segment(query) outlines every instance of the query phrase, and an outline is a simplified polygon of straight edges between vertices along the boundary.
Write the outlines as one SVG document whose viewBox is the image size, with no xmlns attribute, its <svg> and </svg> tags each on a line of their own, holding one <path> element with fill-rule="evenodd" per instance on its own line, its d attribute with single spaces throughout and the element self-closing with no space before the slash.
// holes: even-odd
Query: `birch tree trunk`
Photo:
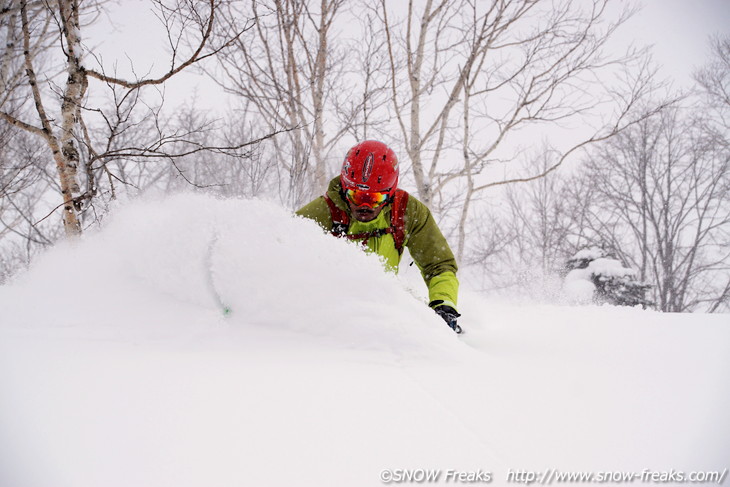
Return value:
<svg viewBox="0 0 730 487">
<path fill-rule="evenodd" d="M 68 45 L 68 76 L 61 109 L 62 125 L 60 138 L 55 134 L 43 102 L 31 56 L 31 37 L 26 0 L 21 0 L 20 6 L 23 28 L 23 36 L 26 73 L 32 91 L 36 109 L 42 128 L 31 130 L 42 135 L 52 152 L 58 173 L 63 203 L 63 222 L 66 235 L 70 237 L 79 235 L 81 231 L 78 211 L 80 203 L 77 199 L 81 190 L 77 179 L 78 153 L 73 144 L 73 131 L 82 91 L 83 75 L 80 70 L 80 64 L 74 53 L 79 50 L 80 39 L 78 29 L 78 4 L 73 0 L 58 0 L 60 19 Z M 76 22 L 72 19 L 76 15 Z"/>
<path fill-rule="evenodd" d="M 81 100 L 85 90 L 86 79 L 83 73 L 81 55 L 82 57 L 81 36 L 79 18 L 79 7 L 78 0 L 58 0 L 59 11 L 63 34 L 66 40 L 66 51 L 67 79 L 61 107 L 61 129 L 60 142 L 63 164 L 59 166 L 59 173 L 64 197 L 64 219 L 67 235 L 75 235 L 81 232 L 78 215 L 81 205 L 79 198 L 81 191 L 78 179 L 78 169 L 80 161 L 79 152 L 75 144 L 74 129 L 79 122 L 80 114 Z"/>
<path fill-rule="evenodd" d="M 160 108 L 143 102 L 141 92 L 145 87 L 160 85 L 196 63 L 219 54 L 240 37 L 243 31 L 232 32 L 233 38 L 222 38 L 217 46 L 210 45 L 221 1 L 215 0 L 188 1 L 184 0 L 148 0 L 157 12 L 170 52 L 170 62 L 162 74 L 139 79 L 132 70 L 132 80 L 107 74 L 100 56 L 88 56 L 99 67 L 85 65 L 84 51 L 88 48 L 82 44 L 82 16 L 92 22 L 103 9 L 105 2 L 93 0 L 13 0 L 2 11 L 0 26 L 8 41 L 0 59 L 0 73 L 5 90 L 0 96 L 0 119 L 13 126 L 41 138 L 51 153 L 58 175 L 57 186 L 62 198 L 62 221 L 67 237 L 81 234 L 83 213 L 98 194 L 95 172 L 106 171 L 110 178 L 127 184 L 124 174 L 112 175 L 107 163 L 120 159 L 152 159 L 170 162 L 174 167 L 176 159 L 205 151 L 241 156 L 241 150 L 258 140 L 224 145 L 203 144 L 195 137 L 196 131 L 166 133 L 166 123 L 160 120 Z M 86 100 L 90 80 L 97 84 L 93 105 Z M 38 61 L 39 52 L 48 57 L 43 64 Z M 126 146 L 120 146 L 122 135 L 129 138 Z M 22 50 L 15 47 L 18 38 L 22 38 Z M 20 15 L 20 30 L 16 29 Z"/>
</svg>

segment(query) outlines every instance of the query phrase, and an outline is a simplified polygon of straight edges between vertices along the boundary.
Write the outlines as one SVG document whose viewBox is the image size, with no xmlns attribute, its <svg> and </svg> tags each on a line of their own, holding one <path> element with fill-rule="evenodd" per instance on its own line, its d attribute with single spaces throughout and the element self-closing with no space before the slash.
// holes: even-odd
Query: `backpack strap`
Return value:
<svg viewBox="0 0 730 487">
<path fill-rule="evenodd" d="M 391 226 L 396 248 L 399 254 L 402 254 L 406 237 L 405 226 L 405 216 L 409 195 L 406 191 L 397 188 L 391 210 Z"/>
<path fill-rule="evenodd" d="M 382 236 L 386 234 L 392 234 L 397 252 L 402 254 L 406 237 L 405 230 L 405 214 L 409 195 L 406 191 L 398 189 L 395 193 L 391 208 L 391 226 L 387 228 L 375 230 L 371 232 L 347 235 L 350 220 L 348 214 L 334 203 L 328 194 L 324 193 L 323 197 L 329 208 L 332 219 L 332 225 L 331 234 L 337 237 L 344 237 L 351 240 L 363 240 L 363 244 L 366 245 L 369 238 Z"/>
<path fill-rule="evenodd" d="M 346 236 L 349 225 L 349 218 L 348 214 L 334 203 L 326 192 L 323 196 L 329 208 L 333 223 L 331 231 L 332 235 L 339 237 Z"/>
</svg>

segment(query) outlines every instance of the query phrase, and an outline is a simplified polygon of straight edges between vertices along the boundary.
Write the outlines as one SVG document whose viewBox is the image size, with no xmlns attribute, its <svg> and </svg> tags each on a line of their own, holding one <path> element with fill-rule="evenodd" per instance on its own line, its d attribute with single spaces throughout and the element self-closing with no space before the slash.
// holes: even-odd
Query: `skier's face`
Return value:
<svg viewBox="0 0 730 487">
<path fill-rule="evenodd" d="M 376 218 L 386 205 L 381 205 L 376 208 L 372 208 L 368 206 L 358 206 L 348 200 L 348 203 L 351 213 L 355 219 L 361 222 L 368 222 L 373 220 Z"/>
</svg>

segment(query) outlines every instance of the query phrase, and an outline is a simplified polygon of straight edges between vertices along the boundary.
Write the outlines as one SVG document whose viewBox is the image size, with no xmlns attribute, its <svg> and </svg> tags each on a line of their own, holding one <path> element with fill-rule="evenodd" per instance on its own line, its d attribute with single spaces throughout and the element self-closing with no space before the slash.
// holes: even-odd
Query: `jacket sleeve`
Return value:
<svg viewBox="0 0 730 487">
<path fill-rule="evenodd" d="M 332 229 L 332 217 L 328 206 L 323 197 L 318 197 L 298 210 L 296 211 L 296 215 L 316 221 L 322 228 L 328 231 Z"/>
<path fill-rule="evenodd" d="M 406 212 L 406 245 L 411 255 L 421 271 L 424 281 L 429 289 L 429 302 L 439 301 L 456 309 L 459 283 L 456 274 L 458 269 L 455 258 L 445 238 L 436 223 L 429 209 L 423 203 L 410 196 Z"/>
</svg>

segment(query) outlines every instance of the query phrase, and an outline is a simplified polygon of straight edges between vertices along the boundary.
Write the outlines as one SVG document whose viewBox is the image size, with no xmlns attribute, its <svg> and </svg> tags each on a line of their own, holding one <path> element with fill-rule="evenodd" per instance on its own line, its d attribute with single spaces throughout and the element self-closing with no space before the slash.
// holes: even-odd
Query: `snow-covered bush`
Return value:
<svg viewBox="0 0 730 487">
<path fill-rule="evenodd" d="M 646 298 L 646 294 L 651 286 L 638 281 L 634 270 L 626 267 L 618 260 L 606 254 L 605 250 L 595 247 L 580 250 L 566 262 L 566 272 L 564 288 L 566 293 L 571 300 L 579 302 L 586 302 L 605 303 L 624 306 L 634 306 L 639 305 L 646 307 L 652 305 Z"/>
</svg>

